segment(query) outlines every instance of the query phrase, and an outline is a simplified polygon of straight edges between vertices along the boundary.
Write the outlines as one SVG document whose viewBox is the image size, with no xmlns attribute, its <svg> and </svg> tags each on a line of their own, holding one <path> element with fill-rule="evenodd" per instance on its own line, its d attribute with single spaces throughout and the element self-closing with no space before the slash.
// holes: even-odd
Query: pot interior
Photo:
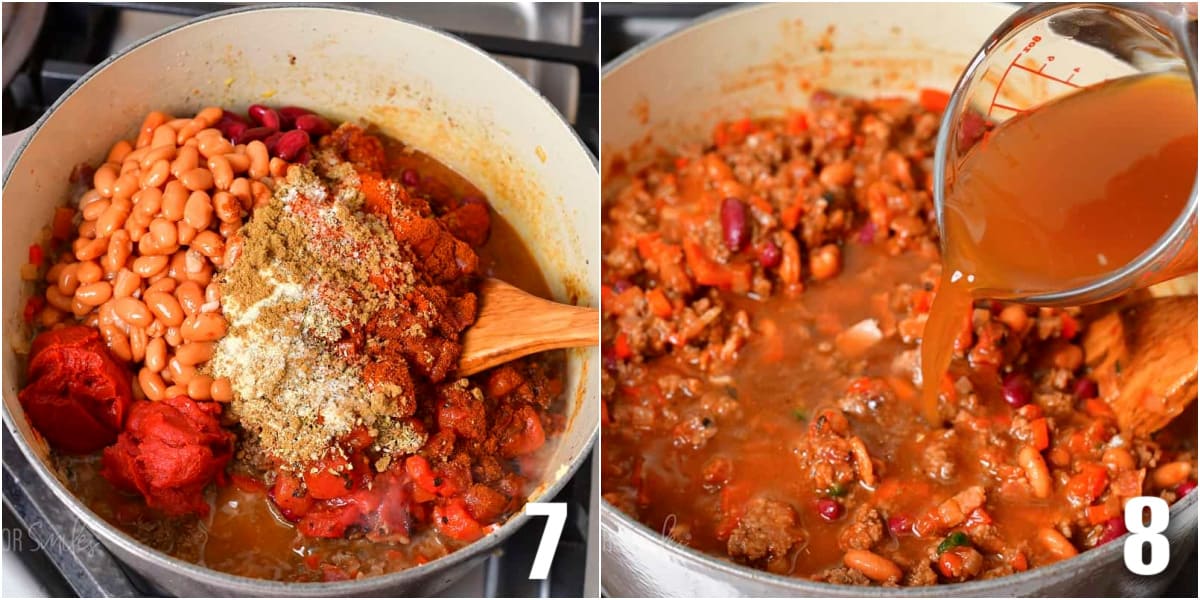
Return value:
<svg viewBox="0 0 1200 600">
<path fill-rule="evenodd" d="M 605 199 L 628 182 L 622 175 L 686 145 L 705 143 L 717 122 L 747 117 L 783 116 L 790 109 L 807 107 L 810 94 L 818 89 L 867 98 L 892 96 L 915 99 L 924 87 L 949 92 L 982 43 L 1018 6 L 1002 4 L 783 3 L 734 8 L 709 15 L 682 30 L 629 51 L 608 67 L 603 76 L 601 171 Z M 857 596 L 878 594 L 870 589 L 814 583 L 751 569 L 673 542 L 602 500 L 606 548 L 605 565 L 615 571 L 606 588 L 610 594 L 771 595 Z M 1017 576 L 959 586 L 975 591 L 965 595 L 1011 594 L 1014 578 L 1027 591 L 1032 578 L 1067 587 L 1081 568 L 1118 557 L 1115 547 L 1087 552 L 1081 558 L 1038 569 L 1032 576 Z M 1162 286 L 1162 293 L 1195 293 L 1195 275 Z M 946 594 L 944 587 L 900 590 L 897 595 L 913 596 Z M 1013 87 L 1005 92 L 1039 98 L 1045 89 Z M 1194 509 L 1186 499 L 1172 514 Z"/>
</svg>

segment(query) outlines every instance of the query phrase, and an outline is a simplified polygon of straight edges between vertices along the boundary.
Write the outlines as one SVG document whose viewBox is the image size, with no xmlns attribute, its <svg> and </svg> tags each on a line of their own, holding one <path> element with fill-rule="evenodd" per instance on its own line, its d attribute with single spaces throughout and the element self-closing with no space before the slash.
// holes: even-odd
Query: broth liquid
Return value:
<svg viewBox="0 0 1200 600">
<path fill-rule="evenodd" d="M 922 344 L 923 414 L 932 425 L 938 423 L 937 397 L 953 355 L 953 342 L 970 317 L 974 298 L 1003 298 L 1021 294 L 1071 288 L 1126 265 L 1155 243 L 1184 209 L 1197 175 L 1197 104 L 1191 80 L 1176 74 L 1151 74 L 1106 82 L 1063 98 L 1005 122 L 970 151 L 959 168 L 943 214 L 943 274 L 924 331 Z M 1194 255 L 1161 274 L 1160 281 L 1196 268 Z"/>
</svg>

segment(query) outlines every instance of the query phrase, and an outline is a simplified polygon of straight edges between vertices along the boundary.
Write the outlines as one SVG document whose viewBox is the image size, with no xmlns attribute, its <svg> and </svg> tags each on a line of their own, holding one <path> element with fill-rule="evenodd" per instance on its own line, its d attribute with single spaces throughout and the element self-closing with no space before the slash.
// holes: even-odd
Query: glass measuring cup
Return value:
<svg viewBox="0 0 1200 600">
<path fill-rule="evenodd" d="M 964 156 L 988 129 L 1056 98 L 1104 81 L 1154 72 L 1186 73 L 1195 88 L 1197 76 L 1196 5 L 1159 3 L 1133 4 L 1070 3 L 1066 4 L 1033 4 L 1022 7 L 993 32 L 967 67 L 951 95 L 939 130 L 934 165 L 934 200 L 940 230 L 945 231 L 945 204 Z M 1096 302 L 1194 270 L 1197 257 L 1197 190 L 1194 183 L 1189 199 L 1180 215 L 1154 245 L 1125 265 L 1121 265 L 1084 284 L 1060 289 L 1036 291 L 1010 298 L 1039 305 L 1075 305 Z"/>
</svg>

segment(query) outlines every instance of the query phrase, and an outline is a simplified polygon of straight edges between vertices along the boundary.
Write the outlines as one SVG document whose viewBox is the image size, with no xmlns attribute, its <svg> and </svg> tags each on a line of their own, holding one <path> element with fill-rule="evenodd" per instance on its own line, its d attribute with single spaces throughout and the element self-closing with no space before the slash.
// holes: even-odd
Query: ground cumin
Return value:
<svg viewBox="0 0 1200 600">
<path fill-rule="evenodd" d="M 414 282 L 411 255 L 397 243 L 381 219 L 360 210 L 363 201 L 354 172 L 347 167 L 328 169 L 339 177 L 322 179 L 306 167 L 292 166 L 268 205 L 258 208 L 250 222 L 238 232 L 243 244 L 241 256 L 221 276 L 223 310 L 231 328 L 218 344 L 208 368 L 214 376 L 229 377 L 235 391 L 229 414 L 257 440 L 256 447 L 294 469 L 324 456 L 338 439 L 363 426 L 374 434 L 378 449 L 391 453 L 414 453 L 424 442 L 424 435 L 397 414 L 397 406 L 414 405 L 413 388 L 371 384 L 363 377 L 364 367 L 333 352 L 348 327 L 365 325 L 379 310 L 398 306 Z"/>
</svg>

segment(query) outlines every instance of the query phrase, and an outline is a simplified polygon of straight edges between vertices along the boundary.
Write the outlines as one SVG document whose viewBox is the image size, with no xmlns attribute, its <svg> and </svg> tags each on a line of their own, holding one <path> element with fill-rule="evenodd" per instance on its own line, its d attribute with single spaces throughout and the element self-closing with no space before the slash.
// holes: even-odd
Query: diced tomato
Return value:
<svg viewBox="0 0 1200 600">
<path fill-rule="evenodd" d="M 969 514 L 965 522 L 965 527 L 971 527 L 977 525 L 985 525 L 993 523 L 993 519 L 987 511 L 981 507 L 974 510 Z"/>
<path fill-rule="evenodd" d="M 1029 566 L 1027 556 L 1021 551 L 1017 551 L 1016 553 L 1010 561 L 1010 564 L 1015 571 L 1022 572 L 1028 570 Z"/>
<path fill-rule="evenodd" d="M 352 452 L 360 452 L 369 447 L 374 441 L 368 429 L 362 425 L 354 429 L 343 438 L 342 442 L 346 449 Z"/>
<path fill-rule="evenodd" d="M 746 482 L 731 482 L 721 489 L 720 502 L 721 518 L 716 529 L 716 537 L 720 540 L 726 540 L 740 522 L 751 494 L 751 488 Z"/>
<path fill-rule="evenodd" d="M 874 496 L 878 501 L 885 501 L 895 496 L 902 489 L 898 479 L 888 478 L 879 483 L 876 489 Z"/>
<path fill-rule="evenodd" d="M 287 472 L 277 470 L 275 483 L 269 494 L 270 498 L 275 504 L 284 518 L 294 522 L 303 517 L 312 507 L 314 503 L 313 499 L 309 497 L 299 478 Z"/>
<path fill-rule="evenodd" d="M 806 209 L 807 205 L 803 195 L 797 195 L 793 202 L 783 208 L 780 215 L 780 219 L 785 228 L 790 230 L 795 228 L 799 224 L 800 220 Z"/>
<path fill-rule="evenodd" d="M 1078 321 L 1068 314 L 1062 312 L 1061 317 L 1062 326 L 1061 327 L 1061 338 L 1068 340 L 1073 339 L 1079 331 L 1080 327 Z"/>
<path fill-rule="evenodd" d="M 241 473 L 234 473 L 229 476 L 230 482 L 233 486 L 242 491 L 248 493 L 259 493 L 264 492 L 267 490 L 265 483 L 258 479 Z"/>
<path fill-rule="evenodd" d="M 669 300 L 661 288 L 655 288 L 648 291 L 646 295 L 648 302 L 653 313 L 657 316 L 665 319 L 671 316 L 673 309 Z"/>
<path fill-rule="evenodd" d="M 462 499 L 455 499 L 442 506 L 435 506 L 433 510 L 433 523 L 440 533 L 456 540 L 467 542 L 472 542 L 484 536 L 483 529 L 477 520 L 471 517 L 467 510 L 465 503 Z"/>
<path fill-rule="evenodd" d="M 1016 412 L 1023 417 L 1032 421 L 1041 418 L 1044 413 L 1042 409 L 1039 405 L 1031 403 L 1021 407 Z"/>
<path fill-rule="evenodd" d="M 687 258 L 687 264 L 691 269 L 696 281 L 701 284 L 710 286 L 728 288 L 732 285 L 733 275 L 731 271 L 714 262 L 706 256 L 701 246 L 693 240 L 685 240 L 684 245 L 684 251 Z"/>
<path fill-rule="evenodd" d="M 675 167 L 677 171 L 681 171 L 685 169 L 689 164 L 689 160 L 685 157 L 680 156 L 675 159 Z"/>
<path fill-rule="evenodd" d="M 793 135 L 801 133 L 808 130 L 809 126 L 807 114 L 802 112 L 795 112 L 790 115 L 787 122 L 787 129 L 788 133 Z"/>
<path fill-rule="evenodd" d="M 73 219 L 74 221 L 75 210 L 69 207 L 58 207 L 54 213 L 51 229 L 53 239 L 60 241 L 65 241 L 69 239 L 74 231 Z"/>
<path fill-rule="evenodd" d="M 1089 398 L 1084 401 L 1084 409 L 1087 414 L 1093 417 L 1100 418 L 1110 418 L 1115 419 L 1115 414 L 1110 405 L 1100 398 Z"/>
<path fill-rule="evenodd" d="M 1048 423 L 1045 418 L 1040 418 L 1032 421 L 1030 424 L 1032 435 L 1031 441 L 1033 445 L 1039 452 L 1049 447 L 1050 441 Z"/>
<path fill-rule="evenodd" d="M 1111 508 L 1106 504 L 1099 504 L 1101 505 L 1090 506 L 1086 508 L 1085 512 L 1089 523 L 1095 525 L 1103 523 L 1115 517 L 1120 516 L 1118 511 Z"/>
<path fill-rule="evenodd" d="M 911 299 L 913 310 L 916 313 L 921 314 L 928 313 L 932 305 L 932 301 L 933 297 L 932 293 L 924 290 L 917 290 L 912 293 Z"/>
<path fill-rule="evenodd" d="M 730 137 L 725 123 L 721 122 L 715 126 L 712 135 L 714 145 L 719 147 L 724 146 L 729 143 Z"/>
<path fill-rule="evenodd" d="M 42 247 L 38 244 L 31 244 L 28 250 L 28 262 L 40 267 L 44 261 L 44 252 Z"/>
<path fill-rule="evenodd" d="M 614 351 L 618 359 L 627 359 L 634 355 L 629 343 L 628 338 L 624 332 L 619 332 L 613 342 Z"/>
<path fill-rule="evenodd" d="M 656 246 L 661 237 L 660 233 L 656 232 L 639 236 L 636 242 L 639 256 L 644 259 L 651 260 L 656 256 Z"/>
<path fill-rule="evenodd" d="M 437 487 L 433 471 L 427 459 L 418 455 L 414 455 L 405 460 L 405 470 L 412 479 L 421 489 L 432 494 L 437 494 Z"/>
<path fill-rule="evenodd" d="M 1083 505 L 1090 504 L 1100 497 L 1108 485 L 1108 476 L 1107 469 L 1099 463 L 1084 463 L 1080 468 L 1080 472 L 1070 478 L 1066 486 L 1069 499 L 1076 505 Z"/>
<path fill-rule="evenodd" d="M 432 501 L 438 498 L 437 494 L 419 486 L 412 488 L 411 494 L 414 503 L 424 503 Z"/>
<path fill-rule="evenodd" d="M 316 462 L 312 467 L 306 468 L 303 474 L 303 478 L 310 495 L 314 498 L 320 500 L 344 497 L 356 488 L 355 482 L 358 478 L 351 462 L 339 454 L 334 453 L 329 456 Z"/>
<path fill-rule="evenodd" d="M 297 529 L 303 534 L 311 537 L 332 538 L 340 538 L 344 536 L 346 529 L 355 524 L 361 515 L 360 507 L 356 504 L 332 505 L 327 503 L 318 506 L 304 515 L 297 524 Z"/>
<path fill-rule="evenodd" d="M 770 203 L 761 196 L 756 194 L 753 194 L 748 197 L 748 201 L 755 209 L 764 214 L 773 214 L 775 208 Z"/>
<path fill-rule="evenodd" d="M 541 448 L 545 442 L 545 433 L 539 416 L 536 410 L 527 404 L 518 409 L 516 416 L 520 421 L 521 428 L 518 432 L 512 433 L 503 440 L 501 447 L 502 454 L 508 458 L 529 454 Z"/>
<path fill-rule="evenodd" d="M 605 314 L 613 314 L 611 307 L 616 297 L 616 294 L 611 286 L 603 285 L 601 288 L 601 307 L 605 310 Z"/>
<path fill-rule="evenodd" d="M 948 93 L 938 90 L 924 88 L 919 91 L 919 102 L 921 106 L 927 110 L 940 113 L 944 111 L 948 104 L 950 97 Z"/>
<path fill-rule="evenodd" d="M 318 568 L 322 561 L 322 560 L 319 554 L 315 552 L 313 552 L 304 557 L 303 561 L 307 567 L 314 570 Z"/>
<path fill-rule="evenodd" d="M 23 319 L 25 323 L 32 323 L 33 321 L 45 306 L 46 301 L 43 295 L 34 295 L 29 298 L 26 303 L 23 312 Z"/>
<path fill-rule="evenodd" d="M 742 118 L 732 124 L 732 129 L 741 136 L 745 136 L 755 132 L 758 129 L 750 118 Z"/>
</svg>

